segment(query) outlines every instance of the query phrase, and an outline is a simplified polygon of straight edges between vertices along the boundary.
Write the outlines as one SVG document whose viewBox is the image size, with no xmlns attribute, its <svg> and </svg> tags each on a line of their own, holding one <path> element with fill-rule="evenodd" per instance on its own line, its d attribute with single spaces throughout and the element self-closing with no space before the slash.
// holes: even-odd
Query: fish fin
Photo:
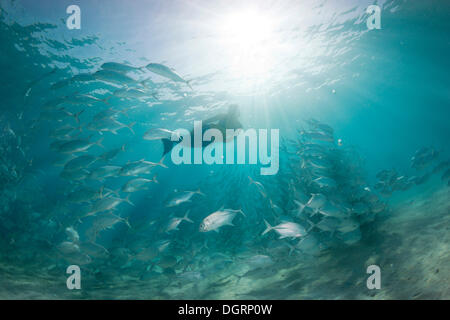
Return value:
<svg viewBox="0 0 450 320">
<path fill-rule="evenodd" d="M 316 227 L 317 224 L 314 223 L 308 219 L 307 220 L 307 221 L 311 226 L 307 231 L 308 234 L 314 227 Z"/>
<path fill-rule="evenodd" d="M 264 222 L 266 226 L 266 227 L 265 231 L 260 235 L 263 235 L 267 233 L 273 229 L 273 228 L 264 218 Z"/>
<path fill-rule="evenodd" d="M 137 122 L 132 122 L 129 124 L 125 126 L 133 133 L 134 136 L 135 133 L 133 129 L 132 128 L 136 123 Z"/>
<path fill-rule="evenodd" d="M 123 218 L 123 222 L 127 225 L 129 229 L 133 229 L 132 228 L 129 222 L 129 217 L 125 217 L 127 218 Z"/>
<path fill-rule="evenodd" d="M 158 163 L 157 165 L 158 165 L 164 168 L 169 168 L 162 162 L 164 162 L 165 156 L 164 154 L 161 159 Z"/>
<path fill-rule="evenodd" d="M 196 190 L 195 193 L 200 194 L 198 195 L 207 196 L 205 194 L 201 192 L 200 188 Z"/>
<path fill-rule="evenodd" d="M 193 223 L 194 222 L 190 219 L 189 219 L 188 215 L 190 212 L 190 210 L 188 210 L 182 219 L 187 222 Z"/>
<path fill-rule="evenodd" d="M 74 114 L 73 115 L 73 116 L 78 124 L 79 122 L 80 124 L 79 116 L 85 111 L 84 109 L 79 112 Z"/>
<path fill-rule="evenodd" d="M 287 255 L 291 256 L 292 253 L 295 252 L 296 248 L 289 243 L 287 241 L 285 244 L 289 247 L 290 251 L 289 249 L 289 254 Z"/>
<path fill-rule="evenodd" d="M 130 198 L 130 194 L 128 194 L 123 200 L 130 204 L 130 205 L 135 206 L 135 204 L 134 203 L 130 201 L 129 196 Z"/>
<path fill-rule="evenodd" d="M 300 215 L 303 211 L 306 206 L 307 205 L 303 204 L 300 202 L 296 200 L 293 201 L 299 206 L 298 212 L 297 210 L 297 215 Z"/>
<path fill-rule="evenodd" d="M 97 141 L 94 143 L 100 147 L 105 148 L 102 144 L 102 142 L 104 138 L 103 137 L 101 138 Z"/>
<path fill-rule="evenodd" d="M 164 149 L 163 154 L 163 156 L 171 151 L 174 146 L 176 143 L 176 141 L 173 141 L 169 139 L 165 138 L 163 139 L 161 139 L 161 140 L 163 144 Z"/>
</svg>

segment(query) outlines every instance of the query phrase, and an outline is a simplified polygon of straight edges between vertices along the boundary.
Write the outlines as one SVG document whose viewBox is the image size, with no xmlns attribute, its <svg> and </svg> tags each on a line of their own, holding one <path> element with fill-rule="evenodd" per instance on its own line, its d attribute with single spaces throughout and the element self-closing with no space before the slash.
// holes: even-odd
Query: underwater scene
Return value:
<svg viewBox="0 0 450 320">
<path fill-rule="evenodd" d="M 450 1 L 269 0 L 154 0 L 64 1 L 1 0 L 0 5 L 0 299 L 191 299 L 195 300 L 414 299 L 450 299 Z"/>
</svg>

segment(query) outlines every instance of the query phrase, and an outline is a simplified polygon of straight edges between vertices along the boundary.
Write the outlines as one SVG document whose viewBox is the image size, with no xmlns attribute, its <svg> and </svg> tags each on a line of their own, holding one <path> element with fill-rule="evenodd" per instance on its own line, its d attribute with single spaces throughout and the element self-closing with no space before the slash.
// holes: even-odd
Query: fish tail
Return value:
<svg viewBox="0 0 450 320">
<path fill-rule="evenodd" d="M 207 196 L 202 192 L 201 192 L 200 188 L 198 189 L 194 192 L 202 196 Z"/>
<path fill-rule="evenodd" d="M 124 153 L 126 145 L 127 144 L 123 144 L 121 147 L 121 151 L 123 151 Z"/>
<path fill-rule="evenodd" d="M 190 212 L 190 210 L 188 210 L 182 219 L 187 222 L 193 223 L 193 222 L 188 216 L 188 215 Z"/>
<path fill-rule="evenodd" d="M 316 225 L 318 224 L 314 223 L 308 219 L 307 218 L 307 221 L 311 226 L 307 231 L 308 234 L 315 226 L 316 228 Z"/>
<path fill-rule="evenodd" d="M 110 105 L 109 100 L 114 96 L 112 95 L 109 96 L 103 99 L 101 99 L 101 101 L 108 105 Z"/>
<path fill-rule="evenodd" d="M 190 83 L 191 83 L 191 80 L 187 80 L 189 81 L 186 81 L 186 83 L 193 92 L 194 89 L 192 87 Z"/>
<path fill-rule="evenodd" d="M 247 217 L 245 213 L 243 211 L 241 207 L 238 211 L 240 213 L 245 217 Z"/>
<path fill-rule="evenodd" d="M 160 184 L 159 183 L 159 181 L 157 179 L 157 175 L 154 175 L 152 179 L 154 183 Z"/>
<path fill-rule="evenodd" d="M 165 156 L 164 154 L 161 159 L 158 163 L 158 165 L 164 168 L 169 168 L 162 162 L 164 162 Z"/>
<path fill-rule="evenodd" d="M 85 111 L 84 109 L 79 112 L 74 114 L 73 115 L 73 116 L 78 124 L 79 122 L 80 124 L 79 116 Z"/>
<path fill-rule="evenodd" d="M 129 117 L 129 116 L 127 112 L 129 108 L 125 108 L 127 109 L 121 110 L 118 112 L 121 113 L 127 117 L 128 119 Z"/>
<path fill-rule="evenodd" d="M 137 123 L 135 122 L 131 122 L 130 124 L 126 125 L 129 130 L 134 134 L 135 134 L 134 130 L 131 128 Z"/>
<path fill-rule="evenodd" d="M 273 228 L 264 218 L 264 222 L 266 226 L 266 227 L 265 231 L 260 235 L 264 235 L 272 230 Z"/>
<path fill-rule="evenodd" d="M 294 201 L 299 207 L 298 212 L 297 210 L 297 215 L 301 215 L 299 214 L 303 213 L 304 209 L 306 206 L 307 205 L 303 204 L 297 200 L 294 200 Z"/>
<path fill-rule="evenodd" d="M 106 148 L 102 145 L 102 142 L 104 138 L 102 137 L 97 141 L 96 140 L 95 144 L 102 148 Z"/>
<path fill-rule="evenodd" d="M 130 198 L 130 194 L 128 194 L 123 200 L 133 206 L 134 206 L 136 205 L 132 202 L 131 202 L 129 198 Z"/>
<path fill-rule="evenodd" d="M 163 154 L 163 156 L 170 152 L 176 143 L 176 141 L 173 141 L 169 139 L 165 138 L 163 139 L 161 139 L 161 140 L 163 144 L 164 149 Z"/>
<path fill-rule="evenodd" d="M 287 242 L 285 243 L 289 248 L 289 254 L 287 255 L 291 256 L 292 253 L 295 252 L 296 248 L 289 243 Z"/>
<path fill-rule="evenodd" d="M 129 217 L 125 217 L 127 218 L 123 218 L 123 222 L 127 225 L 129 229 L 133 229 L 132 228 L 129 222 Z"/>
</svg>

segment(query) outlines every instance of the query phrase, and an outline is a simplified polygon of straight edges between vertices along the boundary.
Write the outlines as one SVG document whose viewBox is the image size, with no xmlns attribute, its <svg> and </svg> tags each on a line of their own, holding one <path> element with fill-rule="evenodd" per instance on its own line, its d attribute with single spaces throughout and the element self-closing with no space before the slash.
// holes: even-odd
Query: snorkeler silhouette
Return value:
<svg viewBox="0 0 450 320">
<path fill-rule="evenodd" d="M 203 133 L 209 129 L 217 129 L 221 132 L 223 137 L 226 137 L 226 129 L 233 129 L 235 130 L 244 128 L 238 119 L 240 113 L 238 107 L 239 106 L 235 104 L 229 105 L 227 113 L 222 113 L 202 121 L 202 136 L 203 138 Z M 173 141 L 170 139 L 165 138 L 161 139 L 164 147 L 163 156 L 171 151 L 174 146 L 182 141 L 182 137 L 177 141 Z M 190 130 L 191 142 L 191 147 L 195 146 L 194 145 L 194 129 Z M 215 141 L 202 141 L 202 147 L 205 147 Z"/>
</svg>

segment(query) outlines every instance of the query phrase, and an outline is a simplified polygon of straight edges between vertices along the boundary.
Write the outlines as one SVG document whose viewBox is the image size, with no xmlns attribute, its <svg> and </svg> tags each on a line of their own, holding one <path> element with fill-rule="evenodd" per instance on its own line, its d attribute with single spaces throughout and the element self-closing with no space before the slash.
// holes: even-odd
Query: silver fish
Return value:
<svg viewBox="0 0 450 320">
<path fill-rule="evenodd" d="M 265 231 L 261 234 L 263 235 L 273 230 L 279 234 L 280 235 L 279 239 L 288 238 L 296 238 L 304 236 L 308 233 L 308 231 L 300 225 L 296 223 L 292 222 L 285 222 L 281 223 L 278 225 L 273 227 L 265 220 L 264 220 L 266 227 Z"/>
<path fill-rule="evenodd" d="M 209 215 L 205 218 L 203 220 L 199 227 L 199 232 L 205 232 L 214 231 L 219 232 L 219 228 L 225 225 L 234 226 L 232 222 L 237 213 L 241 213 L 244 217 L 245 216 L 244 212 L 240 209 L 239 210 L 225 209 L 222 208 L 217 211 Z"/>
<path fill-rule="evenodd" d="M 149 63 L 146 67 L 148 70 L 154 73 L 169 79 L 175 82 L 181 82 L 186 83 L 192 90 L 192 88 L 189 81 L 184 80 L 181 76 L 176 73 L 175 70 L 168 67 L 164 65 L 156 63 Z"/>
</svg>

